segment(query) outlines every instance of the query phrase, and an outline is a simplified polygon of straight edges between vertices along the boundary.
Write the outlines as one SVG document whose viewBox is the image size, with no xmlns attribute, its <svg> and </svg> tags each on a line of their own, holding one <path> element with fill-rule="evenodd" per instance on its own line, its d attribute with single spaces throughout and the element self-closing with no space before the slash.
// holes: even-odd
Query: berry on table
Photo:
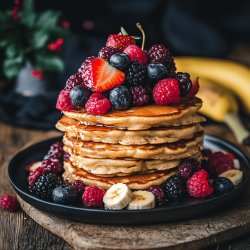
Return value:
<svg viewBox="0 0 250 250">
<path fill-rule="evenodd" d="M 16 198 L 12 196 L 6 194 L 1 196 L 0 197 L 0 209 L 2 209 L 8 211 L 13 212 L 19 209 L 20 206 Z"/>
<path fill-rule="evenodd" d="M 108 61 L 109 59 L 110 61 L 111 56 L 119 51 L 120 50 L 118 50 L 115 48 L 104 46 L 106 47 L 104 47 L 99 51 L 98 56 L 99 57 L 103 59 Z"/>
<path fill-rule="evenodd" d="M 69 91 L 70 91 L 75 87 L 79 85 L 83 84 L 83 80 L 82 75 L 80 72 L 77 72 L 77 73 L 69 77 L 66 83 L 66 85 L 64 89 L 64 90 Z"/>
<path fill-rule="evenodd" d="M 90 207 L 98 207 L 103 206 L 103 198 L 105 194 L 105 190 L 99 188 L 95 186 L 87 186 L 86 185 L 85 190 L 82 196 L 83 204 Z"/>
<path fill-rule="evenodd" d="M 164 204 L 165 200 L 165 196 L 164 191 L 162 187 L 158 185 L 154 185 L 150 186 L 148 189 L 147 187 L 147 191 L 152 192 L 154 195 L 158 205 L 160 205 Z"/>
<path fill-rule="evenodd" d="M 153 90 L 153 98 L 156 104 L 159 105 L 165 105 L 177 103 L 179 100 L 180 102 L 180 92 L 178 82 L 176 79 L 172 78 L 168 78 L 158 82 L 155 86 Z"/>
<path fill-rule="evenodd" d="M 126 109 L 130 106 L 131 100 L 131 95 L 128 89 L 124 86 L 119 86 L 110 91 L 109 98 L 109 99 L 111 103 L 113 108 L 118 110 L 122 110 Z"/>
<path fill-rule="evenodd" d="M 123 71 L 125 71 L 128 67 L 130 64 L 130 59 L 128 55 L 124 53 L 115 53 L 117 54 L 113 54 L 110 58 L 110 64 L 114 67 Z"/>
<path fill-rule="evenodd" d="M 234 169 L 234 163 L 233 161 L 228 155 L 221 152 L 215 152 L 210 156 L 208 160 L 208 164 L 209 170 L 212 175 L 216 176 L 228 170 L 233 169 Z"/>
<path fill-rule="evenodd" d="M 154 82 L 156 82 L 163 79 L 167 77 L 168 73 L 167 69 L 163 64 L 159 63 L 152 63 L 147 65 L 147 72 L 148 80 Z"/>
<path fill-rule="evenodd" d="M 67 184 L 62 184 L 64 185 L 60 185 L 55 188 L 52 193 L 52 198 L 53 202 L 59 204 L 72 205 L 76 203 L 78 197 L 77 193 L 72 186 Z"/>
<path fill-rule="evenodd" d="M 185 72 L 186 73 L 182 72 L 178 72 L 175 74 L 175 78 L 178 80 L 180 92 L 180 94 L 183 98 L 184 97 L 188 94 L 192 86 L 192 82 L 190 78 L 190 75 L 189 74 Z"/>
<path fill-rule="evenodd" d="M 56 105 L 56 108 L 61 111 L 71 111 L 75 109 L 75 108 L 72 102 L 71 103 L 70 94 L 69 92 L 65 90 L 61 90 L 61 91 L 58 97 Z"/>
<path fill-rule="evenodd" d="M 109 100 L 103 95 L 99 93 L 95 93 L 91 95 L 85 106 L 85 109 L 88 114 L 95 115 L 102 115 L 106 114 L 111 107 L 111 104 Z"/>
<path fill-rule="evenodd" d="M 209 176 L 207 172 L 203 169 L 193 174 L 189 180 L 187 182 L 187 190 L 190 196 L 196 198 L 201 198 L 209 196 L 214 192 L 214 189 L 212 185 L 209 180 Z"/>
<path fill-rule="evenodd" d="M 227 178 L 223 177 L 218 177 L 214 179 L 213 182 L 214 189 L 216 194 L 222 195 L 231 191 L 234 187 L 234 186 L 231 180 Z"/>
<path fill-rule="evenodd" d="M 72 185 L 73 188 L 77 193 L 82 195 L 83 191 L 84 193 L 85 187 L 84 183 L 80 180 L 75 180 Z"/>
<path fill-rule="evenodd" d="M 179 166 L 178 169 L 178 176 L 181 178 L 185 181 L 186 181 L 196 172 L 200 170 L 200 164 L 197 160 L 192 158 L 193 159 L 187 159 L 182 161 Z"/>
<path fill-rule="evenodd" d="M 36 196 L 40 197 L 40 198 L 48 200 L 52 198 L 52 193 L 55 188 L 56 187 L 60 185 L 61 185 L 61 178 L 57 175 L 53 173 L 44 173 L 37 179 L 33 186 L 29 188 L 30 192 L 34 194 Z"/>
<path fill-rule="evenodd" d="M 130 45 L 134 45 L 135 44 L 135 40 L 132 36 L 119 34 L 110 34 L 108 38 L 106 44 L 107 47 L 111 47 L 117 49 L 118 51 L 122 51 Z"/>
<path fill-rule="evenodd" d="M 126 84 L 130 86 L 134 86 L 143 85 L 146 83 L 147 79 L 147 71 L 145 67 L 137 61 L 135 59 L 130 65 L 126 73 Z"/>
<path fill-rule="evenodd" d="M 129 45 L 123 52 L 128 55 L 131 61 L 134 60 L 136 60 L 143 65 L 146 65 L 147 63 L 147 56 L 145 52 L 139 47 L 135 45 Z"/>
<path fill-rule="evenodd" d="M 132 102 L 134 106 L 140 106 L 148 104 L 150 100 L 150 97 L 147 91 L 147 89 L 142 86 L 133 86 L 135 87 L 130 87 L 130 91 L 132 96 Z"/>
<path fill-rule="evenodd" d="M 79 85 L 70 90 L 70 98 L 74 106 L 79 107 L 84 107 L 85 104 L 89 98 L 91 94 L 91 91 L 89 89 L 82 85 Z"/>
<path fill-rule="evenodd" d="M 163 183 L 165 195 L 168 200 L 176 200 L 180 199 L 183 195 L 184 191 L 183 183 L 181 179 L 176 175 L 172 175 L 171 177 L 166 180 L 164 184 Z"/>
<path fill-rule="evenodd" d="M 57 159 L 53 158 L 51 159 L 49 159 L 43 160 L 42 165 L 42 167 L 48 171 L 49 172 L 56 173 L 54 174 L 59 174 L 63 170 L 61 161 Z"/>
</svg>

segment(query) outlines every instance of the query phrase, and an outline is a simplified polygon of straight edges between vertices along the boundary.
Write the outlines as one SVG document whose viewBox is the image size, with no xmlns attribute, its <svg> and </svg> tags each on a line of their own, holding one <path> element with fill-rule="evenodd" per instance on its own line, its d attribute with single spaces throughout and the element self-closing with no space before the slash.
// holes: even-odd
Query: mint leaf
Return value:
<svg viewBox="0 0 250 250">
<path fill-rule="evenodd" d="M 60 13 L 55 11 L 49 10 L 44 12 L 39 15 L 35 25 L 36 25 L 36 27 L 45 31 L 49 31 L 55 27 L 56 27 L 60 16 Z"/>
<path fill-rule="evenodd" d="M 40 49 L 44 47 L 47 42 L 49 38 L 49 34 L 41 30 L 37 30 L 39 31 L 35 31 L 32 35 L 31 42 L 30 40 L 31 44 L 31 47 L 35 49 Z"/>
<path fill-rule="evenodd" d="M 49 54 L 38 54 L 36 57 L 36 66 L 40 69 L 44 70 L 45 71 L 55 72 L 59 72 L 63 70 L 64 68 L 64 63 L 62 59 L 58 56 Z"/>
<path fill-rule="evenodd" d="M 23 59 L 22 61 L 21 57 L 16 57 L 18 58 L 7 59 L 4 61 L 3 66 L 3 72 L 7 79 L 13 79 L 19 72 L 23 65 Z"/>
</svg>

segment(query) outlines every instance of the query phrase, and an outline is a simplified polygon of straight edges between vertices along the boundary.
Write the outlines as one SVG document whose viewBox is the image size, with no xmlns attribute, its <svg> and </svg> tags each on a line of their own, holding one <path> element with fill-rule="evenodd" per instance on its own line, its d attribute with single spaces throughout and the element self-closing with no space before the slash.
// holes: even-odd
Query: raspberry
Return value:
<svg viewBox="0 0 250 250">
<path fill-rule="evenodd" d="M 20 206 L 16 198 L 12 196 L 6 194 L 1 196 L 0 197 L 0 208 L 7 211 L 13 212 L 17 210 Z"/>
<path fill-rule="evenodd" d="M 208 178 L 209 177 L 207 171 L 206 171 L 203 169 L 193 174 L 191 178 L 187 181 L 187 190 L 190 196 L 196 198 L 201 198 L 209 196 L 214 192 L 214 189 Z"/>
<path fill-rule="evenodd" d="M 165 105 L 177 103 L 179 100 L 180 102 L 180 92 L 178 82 L 176 79 L 171 78 L 167 78 L 158 82 L 155 86 L 153 90 L 153 98 L 156 104 L 159 105 Z"/>
<path fill-rule="evenodd" d="M 171 177 L 166 180 L 164 184 L 164 188 L 165 194 L 167 199 L 172 200 L 177 200 L 181 198 L 184 192 L 184 189 L 182 180 L 176 175 L 172 175 Z"/>
<path fill-rule="evenodd" d="M 185 181 L 187 181 L 193 174 L 199 170 L 200 170 L 200 166 L 199 162 L 195 159 L 185 159 L 187 160 L 183 160 L 179 166 L 178 171 L 178 176 L 184 180 Z"/>
<path fill-rule="evenodd" d="M 145 52 L 139 47 L 135 45 L 129 45 L 123 52 L 129 56 L 130 60 L 136 60 L 143 65 L 146 65 L 147 63 L 147 56 Z"/>
<path fill-rule="evenodd" d="M 80 72 L 77 72 L 77 73 L 69 77 L 66 83 L 66 85 L 64 89 L 65 90 L 70 92 L 72 88 L 73 89 L 76 86 L 83 84 L 83 80 L 82 75 Z"/>
<path fill-rule="evenodd" d="M 53 173 L 46 173 L 39 176 L 39 177 L 36 181 L 33 186 L 29 188 L 30 192 L 34 194 L 34 195 L 47 200 L 50 199 L 51 199 L 52 193 L 55 188 L 55 187 L 59 186 L 62 182 L 60 177 Z"/>
<path fill-rule="evenodd" d="M 152 192 L 154 195 L 158 204 L 159 205 L 160 205 L 164 204 L 165 198 L 165 196 L 164 191 L 162 187 L 157 185 L 154 185 L 150 186 L 148 189 L 147 187 L 147 191 Z"/>
<path fill-rule="evenodd" d="M 210 171 L 212 175 L 216 176 L 226 171 L 234 168 L 234 163 L 232 159 L 227 155 L 221 152 L 215 152 L 209 157 L 208 162 L 208 166 Z"/>
<path fill-rule="evenodd" d="M 84 82 L 87 87 L 91 87 L 92 83 L 92 69 L 91 62 L 95 59 L 97 58 L 93 56 L 90 57 L 87 57 L 85 61 L 82 64 L 78 71 L 79 72 L 81 73 L 82 77 L 82 78 Z"/>
<path fill-rule="evenodd" d="M 59 95 L 57 100 L 56 107 L 58 110 L 65 111 L 71 111 L 75 109 L 75 108 L 71 101 L 70 97 L 70 93 L 68 91 L 64 90 L 62 90 Z"/>
<path fill-rule="evenodd" d="M 150 97 L 145 88 L 141 86 L 134 86 L 136 87 L 132 87 L 131 86 L 130 91 L 132 95 L 132 101 L 133 105 L 138 106 L 140 106 L 148 104 L 150 100 Z"/>
<path fill-rule="evenodd" d="M 63 143 L 61 142 L 57 142 L 51 145 L 49 150 L 47 154 L 48 157 L 47 158 L 51 159 L 55 159 L 62 160 L 63 158 L 64 152 L 63 147 Z"/>
<path fill-rule="evenodd" d="M 58 173 L 62 172 L 62 164 L 60 160 L 56 159 L 45 159 L 47 160 L 43 160 L 42 165 L 42 167 L 48 171 L 48 172 L 52 172 L 56 174 L 60 174 Z"/>
<path fill-rule="evenodd" d="M 85 188 L 85 187 L 84 183 L 80 180 L 75 180 L 72 185 L 73 188 L 77 193 L 82 194 L 84 192 Z"/>
<path fill-rule="evenodd" d="M 88 114 L 95 115 L 103 115 L 107 113 L 111 106 L 111 104 L 109 100 L 103 95 L 99 93 L 95 93 L 91 95 L 90 98 L 87 102 L 85 106 L 86 111 Z"/>
<path fill-rule="evenodd" d="M 154 45 L 150 48 L 148 52 L 148 56 L 150 63 L 160 63 L 166 66 L 168 71 L 168 76 L 173 76 L 175 73 L 176 69 L 174 60 L 170 53 L 168 48 L 161 44 L 157 44 L 159 45 Z"/>
<path fill-rule="evenodd" d="M 107 47 L 104 47 L 99 51 L 98 56 L 99 57 L 105 60 L 109 60 L 112 55 L 119 52 L 119 50 L 115 48 L 109 47 L 105 46 Z"/>
<path fill-rule="evenodd" d="M 97 57 L 91 56 L 89 58 L 88 56 L 82 64 L 78 71 L 79 72 L 82 74 L 84 73 L 86 66 L 96 58 Z"/>
<path fill-rule="evenodd" d="M 234 160 L 235 159 L 235 155 L 232 153 L 228 153 L 227 155 L 230 159 Z"/>
<path fill-rule="evenodd" d="M 147 79 L 147 71 L 145 67 L 141 64 L 138 61 L 134 60 L 129 67 L 126 74 L 126 84 L 128 84 L 130 86 L 134 86 L 143 85 L 146 83 Z"/>
<path fill-rule="evenodd" d="M 28 177 L 28 180 L 29 188 L 32 188 L 39 177 L 46 172 L 46 171 L 47 170 L 42 167 L 38 167 L 35 171 L 31 172 L 30 173 Z"/>
<path fill-rule="evenodd" d="M 192 80 L 191 82 L 190 75 L 188 73 L 178 72 L 175 74 L 175 78 L 178 80 L 179 84 L 180 94 L 182 97 L 185 97 L 190 90 L 192 85 Z"/>
<path fill-rule="evenodd" d="M 200 87 L 199 83 L 199 79 L 197 78 L 196 80 L 192 82 L 192 85 L 190 90 L 187 94 L 187 97 L 194 97 L 198 92 Z"/>
<path fill-rule="evenodd" d="M 83 204 L 90 207 L 96 207 L 103 206 L 103 198 L 105 194 L 105 192 L 104 190 L 99 188 L 95 186 L 87 186 L 86 185 L 85 190 L 82 196 Z"/>
</svg>

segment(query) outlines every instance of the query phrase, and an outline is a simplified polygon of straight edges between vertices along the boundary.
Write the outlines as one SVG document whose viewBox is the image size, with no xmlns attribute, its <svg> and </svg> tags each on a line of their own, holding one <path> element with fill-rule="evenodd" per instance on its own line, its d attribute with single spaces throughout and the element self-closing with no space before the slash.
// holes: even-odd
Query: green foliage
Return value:
<svg viewBox="0 0 250 250">
<path fill-rule="evenodd" d="M 64 63 L 61 57 L 61 53 L 48 50 L 48 44 L 55 41 L 59 38 L 63 38 L 69 34 L 69 30 L 63 28 L 58 25 L 61 15 L 60 11 L 48 10 L 41 13 L 34 12 L 34 0 L 24 0 L 22 11 L 18 13 L 20 19 L 17 21 L 12 19 L 11 13 L 9 12 L 0 11 L 0 49 L 4 49 L 3 72 L 7 79 L 11 79 L 15 77 L 26 61 L 32 62 L 34 68 L 39 69 L 44 72 L 58 72 L 62 71 L 64 67 Z"/>
</svg>

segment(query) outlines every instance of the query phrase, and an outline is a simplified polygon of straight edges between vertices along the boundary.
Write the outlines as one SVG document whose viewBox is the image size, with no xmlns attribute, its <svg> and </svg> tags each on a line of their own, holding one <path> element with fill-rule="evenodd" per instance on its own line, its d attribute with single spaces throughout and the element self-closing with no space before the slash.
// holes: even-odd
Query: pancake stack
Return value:
<svg viewBox="0 0 250 250">
<path fill-rule="evenodd" d="M 138 107 L 133 107 L 126 110 L 114 110 L 102 116 L 91 115 L 86 113 L 84 109 L 72 111 L 64 111 L 64 116 L 57 122 L 56 127 L 60 130 L 64 132 L 63 143 L 65 152 L 70 155 L 69 159 L 64 161 L 64 172 L 63 176 L 66 182 L 71 183 L 77 180 L 81 180 L 87 185 L 93 185 L 105 189 L 109 189 L 113 184 L 120 183 L 124 183 L 131 189 L 145 189 L 152 185 L 160 185 L 172 175 L 176 173 L 176 170 L 181 161 L 188 158 L 194 158 L 201 161 L 201 151 L 203 147 L 203 128 L 200 123 L 205 119 L 197 114 L 202 104 L 201 100 L 195 97 L 189 98 L 184 98 L 175 105 L 168 106 L 150 105 Z"/>
</svg>

